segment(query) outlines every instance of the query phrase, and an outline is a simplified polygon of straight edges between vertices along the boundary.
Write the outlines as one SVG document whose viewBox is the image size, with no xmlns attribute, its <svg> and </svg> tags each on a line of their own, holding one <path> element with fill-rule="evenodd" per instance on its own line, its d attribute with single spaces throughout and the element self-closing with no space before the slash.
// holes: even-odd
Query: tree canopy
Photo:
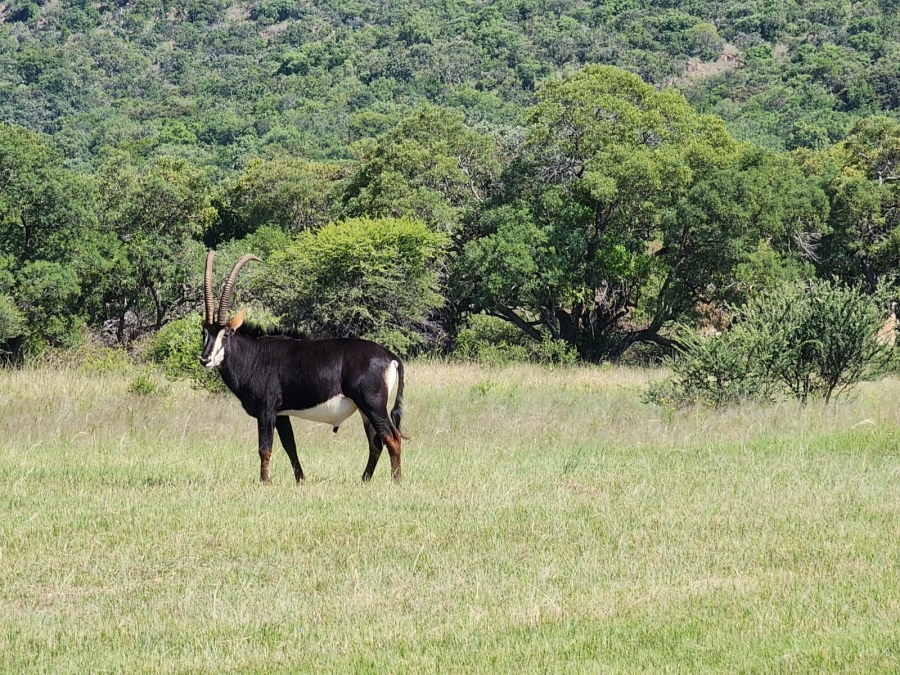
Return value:
<svg viewBox="0 0 900 675">
<path fill-rule="evenodd" d="M 670 347 L 676 322 L 702 323 L 782 282 L 826 278 L 873 293 L 893 284 L 900 247 L 900 125 L 900 4 L 888 2 L 694 2 L 686 4 L 565 0 L 461 0 L 450 2 L 296 2 L 209 0 L 176 5 L 149 0 L 95 4 L 12 1 L 0 8 L 0 345 L 5 352 L 77 343 L 83 327 L 123 344 L 197 309 L 204 249 L 215 247 L 224 260 L 250 250 L 268 263 L 246 274 L 246 297 L 316 334 L 374 336 L 402 350 L 453 349 L 457 334 L 486 313 L 543 350 L 592 360 L 619 356 L 636 342 Z"/>
<path fill-rule="evenodd" d="M 900 107 L 900 9 L 894 1 L 864 2 L 737 0 L 673 3 L 572 0 L 470 0 L 447 2 L 364 2 L 350 0 L 304 3 L 275 0 L 197 0 L 186 5 L 150 0 L 93 3 L 11 0 L 0 15 L 0 120 L 57 136 L 68 166 L 90 166 L 105 147 L 126 147 L 136 155 L 174 154 L 228 171 L 252 158 L 284 150 L 318 160 L 351 158 L 353 142 L 389 131 L 412 109 L 426 102 L 461 112 L 468 124 L 514 125 L 545 82 L 592 64 L 612 65 L 628 70 L 654 86 L 678 86 L 698 110 L 722 117 L 737 140 L 750 140 L 773 149 L 822 148 L 844 138 L 857 118 Z"/>
<path fill-rule="evenodd" d="M 620 340 L 623 349 L 637 339 L 668 343 L 659 330 L 702 300 L 721 299 L 739 267 L 763 242 L 784 255 L 794 240 L 819 231 L 825 205 L 824 197 L 785 156 L 733 140 L 721 120 L 696 113 L 675 90 L 657 91 L 632 74 L 610 67 L 596 66 L 546 86 L 528 115 L 529 131 L 517 161 L 510 166 L 510 189 L 503 204 L 485 214 L 486 234 L 467 243 L 458 264 L 457 289 L 470 288 L 472 307 L 505 317 L 538 339 L 538 325 L 577 346 L 587 355 L 611 351 L 610 339 Z"/>
</svg>

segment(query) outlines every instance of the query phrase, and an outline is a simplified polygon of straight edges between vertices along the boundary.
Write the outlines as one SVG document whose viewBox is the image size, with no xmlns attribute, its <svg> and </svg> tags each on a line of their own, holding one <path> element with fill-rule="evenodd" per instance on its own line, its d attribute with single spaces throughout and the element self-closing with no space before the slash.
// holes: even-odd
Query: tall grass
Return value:
<svg viewBox="0 0 900 675">
<path fill-rule="evenodd" d="M 271 487 L 258 486 L 255 426 L 231 396 L 212 396 L 175 384 L 161 397 L 130 394 L 128 374 L 42 369 L 0 373 L 0 673 L 543 672 L 898 672 L 900 666 L 900 460 L 897 453 L 900 383 L 893 379 L 865 386 L 855 399 L 831 406 L 740 407 L 721 412 L 670 413 L 639 402 L 652 371 L 605 368 L 551 370 L 531 365 L 496 369 L 422 362 L 407 367 L 403 485 L 391 485 L 386 456 L 369 485 L 359 482 L 367 454 L 360 422 L 354 417 L 335 436 L 327 426 L 294 421 L 307 484 L 296 486 L 285 453 L 273 454 Z"/>
</svg>

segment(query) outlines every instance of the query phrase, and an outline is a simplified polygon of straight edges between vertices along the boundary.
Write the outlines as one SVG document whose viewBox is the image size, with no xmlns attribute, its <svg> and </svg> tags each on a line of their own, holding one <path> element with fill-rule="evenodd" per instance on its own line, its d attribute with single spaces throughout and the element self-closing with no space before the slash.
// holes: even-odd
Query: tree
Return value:
<svg viewBox="0 0 900 675">
<path fill-rule="evenodd" d="M 272 160 L 252 159 L 238 177 L 226 187 L 218 209 L 219 219 L 206 233 L 205 241 L 208 246 L 215 247 L 221 242 L 244 237 L 264 225 L 274 225 L 288 232 L 298 232 L 304 229 L 319 227 L 332 219 L 332 206 L 335 183 L 342 175 L 341 165 L 319 163 L 287 157 L 281 157 Z"/>
<path fill-rule="evenodd" d="M 828 221 L 829 233 L 822 241 L 819 255 L 822 274 L 835 275 L 849 283 L 863 281 L 870 292 L 874 292 L 884 280 L 896 276 L 897 261 L 900 256 L 900 124 L 888 117 L 874 117 L 859 120 L 846 140 L 821 153 L 804 155 L 806 168 L 819 178 L 830 199 L 831 209 Z"/>
<path fill-rule="evenodd" d="M 22 332 L 5 338 L 22 337 L 35 346 L 47 343 L 66 344 L 76 340 L 94 298 L 93 282 L 97 279 L 97 240 L 93 207 L 94 190 L 90 180 L 61 168 L 61 156 L 42 137 L 19 127 L 0 124 L 0 253 L 5 280 L 0 292 L 12 301 L 15 311 L 7 307 L 7 332 L 17 330 Z"/>
<path fill-rule="evenodd" d="M 203 248 L 199 240 L 217 214 L 210 204 L 211 189 L 206 174 L 185 160 L 161 156 L 142 167 L 135 167 L 118 157 L 104 166 L 100 176 L 102 200 L 100 215 L 100 225 L 107 251 L 104 266 L 104 312 L 117 321 L 116 335 L 121 342 L 127 339 L 126 326 L 129 312 L 133 312 L 137 331 L 149 325 L 157 329 L 193 306 L 200 296 Z"/>
<path fill-rule="evenodd" d="M 286 249 L 272 253 L 265 267 L 248 268 L 247 287 L 276 313 L 313 335 L 323 337 L 356 337 L 374 339 L 402 355 L 436 338 L 436 327 L 429 325 L 429 314 L 444 302 L 438 291 L 437 263 L 448 242 L 446 235 L 430 231 L 423 223 L 405 218 L 368 219 L 358 218 L 330 224 L 317 231 L 302 231 Z"/>
<path fill-rule="evenodd" d="M 496 151 L 490 139 L 467 128 L 460 114 L 441 108 L 426 105 L 398 124 L 396 128 L 373 141 L 359 146 L 359 163 L 347 180 L 342 195 L 343 213 L 348 216 L 391 217 L 407 217 L 422 220 L 433 229 L 448 232 L 456 231 L 461 223 L 472 217 L 497 188 L 500 166 Z"/>
<path fill-rule="evenodd" d="M 696 114 L 676 91 L 658 92 L 630 73 L 611 67 L 589 67 L 577 75 L 547 84 L 528 116 L 529 128 L 523 153 L 504 177 L 506 203 L 494 206 L 481 221 L 484 235 L 466 244 L 455 268 L 454 290 L 465 294 L 474 311 L 483 310 L 513 322 L 533 338 L 540 339 L 542 330 L 579 348 L 583 356 L 591 358 L 620 351 L 635 341 L 650 341 L 669 346 L 662 327 L 686 313 L 700 299 L 725 292 L 736 266 L 766 238 L 785 246 L 817 227 L 825 201 L 788 159 L 735 142 L 718 119 Z"/>
</svg>

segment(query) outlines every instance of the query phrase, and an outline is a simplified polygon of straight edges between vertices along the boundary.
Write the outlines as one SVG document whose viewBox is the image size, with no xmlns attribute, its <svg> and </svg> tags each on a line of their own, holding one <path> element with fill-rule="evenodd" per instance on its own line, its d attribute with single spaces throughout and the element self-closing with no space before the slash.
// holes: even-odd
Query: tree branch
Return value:
<svg viewBox="0 0 900 675">
<path fill-rule="evenodd" d="M 512 323 L 535 341 L 540 342 L 542 337 L 539 331 L 532 325 L 527 322 L 512 310 L 504 307 L 501 307 L 489 312 L 490 315 L 507 320 Z"/>
</svg>

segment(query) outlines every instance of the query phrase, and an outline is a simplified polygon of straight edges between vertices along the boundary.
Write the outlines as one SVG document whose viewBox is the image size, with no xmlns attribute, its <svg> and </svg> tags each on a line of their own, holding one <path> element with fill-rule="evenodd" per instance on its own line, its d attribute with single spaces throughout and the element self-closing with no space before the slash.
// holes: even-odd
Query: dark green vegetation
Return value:
<svg viewBox="0 0 900 675">
<path fill-rule="evenodd" d="M 319 158 L 352 158 L 350 143 L 391 129 L 412 107 L 425 101 L 465 111 L 468 121 L 514 126 L 544 80 L 595 63 L 624 67 L 656 86 L 677 82 L 702 111 L 716 113 L 730 122 L 737 134 L 774 148 L 823 147 L 845 136 L 855 117 L 900 107 L 900 5 L 892 0 L 862 2 L 742 0 L 675 2 L 628 0 L 451 0 L 444 2 L 337 0 L 195 0 L 179 3 L 145 0 L 99 2 L 10 0 L 0 15 L 0 119 L 57 136 L 71 166 L 89 164 L 106 148 L 126 146 L 135 156 L 171 152 L 226 171 L 254 156 L 283 152 Z"/>
<path fill-rule="evenodd" d="M 877 294 L 891 287 L 900 250 L 900 3 L 697 2 L 688 4 L 522 0 L 493 2 L 191 2 L 35 3 L 17 0 L 0 5 L 0 346 L 15 357 L 80 342 L 85 325 L 111 342 L 127 343 L 188 315 L 197 305 L 204 250 L 215 246 L 223 265 L 248 250 L 268 261 L 242 276 L 243 299 L 316 335 L 358 335 L 379 339 L 404 353 L 453 350 L 460 335 L 465 353 L 557 361 L 615 359 L 639 343 L 671 348 L 674 324 L 709 325 L 767 288 L 821 277 Z"/>
<path fill-rule="evenodd" d="M 700 402 L 718 407 L 754 398 L 769 400 L 789 396 L 805 404 L 811 398 L 822 398 L 827 403 L 834 395 L 844 393 L 863 380 L 877 379 L 895 366 L 896 326 L 889 322 L 884 327 L 879 320 L 881 313 L 875 302 L 858 289 L 825 281 L 788 284 L 762 291 L 741 307 L 733 309 L 736 319 L 734 325 L 724 333 L 702 336 L 685 326 L 678 331 L 679 353 L 668 361 L 675 374 L 671 381 L 656 383 L 649 390 L 649 399 L 668 407 L 679 407 Z"/>
</svg>

